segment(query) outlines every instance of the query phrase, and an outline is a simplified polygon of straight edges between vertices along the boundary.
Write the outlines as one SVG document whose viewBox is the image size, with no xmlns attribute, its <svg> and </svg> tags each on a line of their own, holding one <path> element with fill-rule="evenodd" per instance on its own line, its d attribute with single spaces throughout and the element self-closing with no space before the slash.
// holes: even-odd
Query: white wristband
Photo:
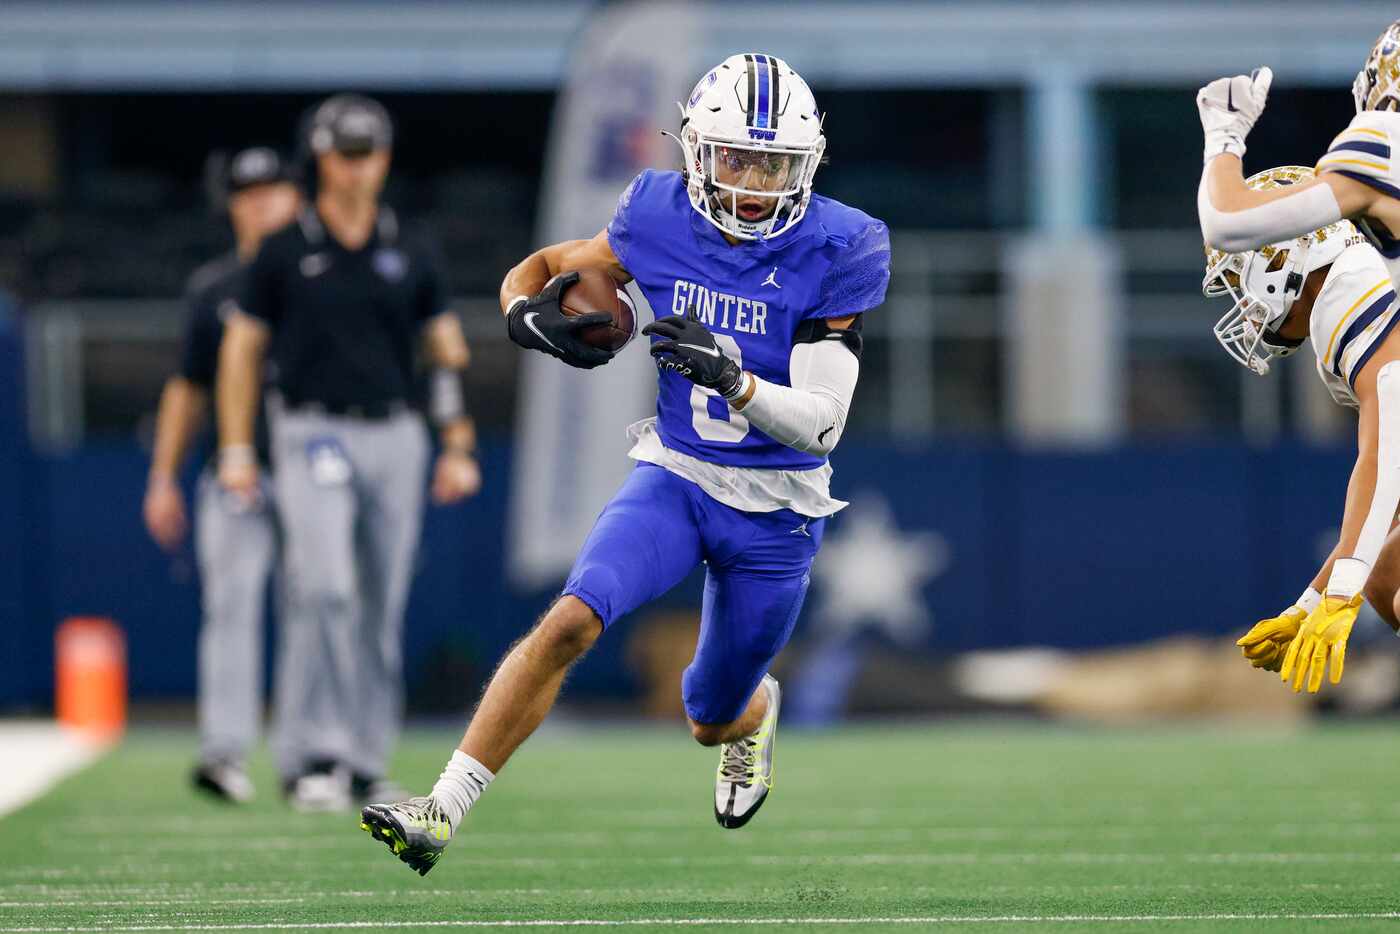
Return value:
<svg viewBox="0 0 1400 934">
<path fill-rule="evenodd" d="M 1310 613 L 1322 602 L 1322 595 L 1310 585 L 1299 597 L 1296 601 L 1294 605 L 1305 612 Z"/>
<path fill-rule="evenodd" d="M 1369 575 L 1370 567 L 1366 562 L 1353 557 L 1336 559 L 1325 591 L 1328 597 L 1339 597 L 1349 600 L 1361 592 Z"/>
<path fill-rule="evenodd" d="M 728 395 L 724 396 L 727 402 L 733 403 L 737 400 L 743 398 L 753 384 L 753 378 L 748 371 L 741 372 L 741 380 L 733 392 Z"/>
<path fill-rule="evenodd" d="M 1221 129 L 1213 129 L 1205 132 L 1203 163 L 1207 164 L 1215 157 L 1227 153 L 1235 155 L 1242 159 L 1246 151 L 1244 140 L 1234 131 Z"/>
</svg>

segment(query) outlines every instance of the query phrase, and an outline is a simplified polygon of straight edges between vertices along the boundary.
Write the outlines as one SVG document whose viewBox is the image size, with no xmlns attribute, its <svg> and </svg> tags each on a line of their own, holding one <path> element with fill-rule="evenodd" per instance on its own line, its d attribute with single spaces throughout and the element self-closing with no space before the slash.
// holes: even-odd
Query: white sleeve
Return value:
<svg viewBox="0 0 1400 934">
<path fill-rule="evenodd" d="M 1328 595 L 1349 598 L 1361 591 L 1383 547 L 1400 503 L 1400 427 L 1396 424 L 1400 419 L 1400 362 L 1393 361 L 1383 366 L 1377 376 L 1379 430 L 1376 481 L 1371 503 L 1353 554 L 1339 559 L 1334 564 L 1326 589 Z"/>
<path fill-rule="evenodd" d="M 1256 207 L 1230 212 L 1217 210 L 1209 197 L 1207 179 L 1209 168 L 1208 162 L 1198 189 L 1198 211 L 1203 237 L 1209 246 L 1230 253 L 1242 252 L 1299 236 L 1336 222 L 1342 218 L 1341 209 L 1330 187 L 1325 184 L 1318 184 Z"/>
<path fill-rule="evenodd" d="M 843 432 L 859 371 L 859 359 L 834 332 L 825 339 L 795 344 L 790 357 L 790 387 L 781 386 L 750 375 L 754 385 L 753 395 L 741 411 L 750 423 L 777 441 L 791 448 L 824 457 L 833 450 Z"/>
</svg>

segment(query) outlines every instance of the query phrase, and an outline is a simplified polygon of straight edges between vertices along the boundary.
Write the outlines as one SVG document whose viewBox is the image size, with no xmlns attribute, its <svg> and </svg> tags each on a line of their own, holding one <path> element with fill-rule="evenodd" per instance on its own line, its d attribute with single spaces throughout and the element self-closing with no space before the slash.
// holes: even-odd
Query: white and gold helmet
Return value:
<svg viewBox="0 0 1400 934">
<path fill-rule="evenodd" d="M 1240 253 L 1227 253 L 1206 246 L 1206 271 L 1201 290 L 1208 297 L 1230 296 L 1234 303 L 1215 325 L 1213 334 L 1233 359 L 1259 375 L 1268 373 L 1270 357 L 1291 355 L 1303 342 L 1284 339 L 1277 333 L 1310 273 L 1332 263 L 1348 245 L 1360 241 L 1360 235 L 1351 222 L 1342 220 L 1296 238 Z M 1302 166 L 1282 166 L 1259 172 L 1245 181 L 1251 190 L 1267 190 L 1306 182 L 1314 177 L 1313 169 Z"/>
<path fill-rule="evenodd" d="M 679 137 L 689 198 L 694 209 L 711 224 L 737 239 L 752 240 L 776 236 L 794 227 L 804 216 L 811 196 L 813 179 L 825 148 L 821 115 L 807 83 L 783 60 L 761 53 L 732 55 L 702 77 L 681 109 L 682 119 Z M 739 204 L 745 198 L 777 199 L 775 209 L 763 217 L 743 218 Z M 732 181 L 724 184 L 715 175 L 722 164 Z"/>
<path fill-rule="evenodd" d="M 1353 95 L 1357 112 L 1370 111 L 1400 110 L 1400 19 L 1385 29 L 1373 46 L 1362 69 L 1358 73 L 1353 83 Z"/>
</svg>

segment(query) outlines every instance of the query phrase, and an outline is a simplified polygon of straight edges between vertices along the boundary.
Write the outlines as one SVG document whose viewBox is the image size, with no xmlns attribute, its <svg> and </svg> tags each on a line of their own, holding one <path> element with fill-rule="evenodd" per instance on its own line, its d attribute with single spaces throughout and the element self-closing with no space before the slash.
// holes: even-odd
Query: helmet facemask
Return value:
<svg viewBox="0 0 1400 934">
<path fill-rule="evenodd" d="M 1271 357 L 1287 356 L 1297 350 L 1304 341 L 1286 339 L 1278 333 L 1312 272 L 1329 265 L 1360 235 L 1349 221 L 1341 220 L 1295 238 L 1234 254 L 1206 247 L 1207 267 L 1201 290 L 1208 297 L 1230 296 L 1234 303 L 1215 325 L 1213 334 L 1232 358 L 1257 374 L 1267 374 Z M 1316 177 L 1313 169 L 1302 166 L 1280 166 L 1257 173 L 1244 181 L 1251 190 L 1262 191 L 1306 183 Z"/>
<path fill-rule="evenodd" d="M 1276 331 L 1286 319 L 1294 301 L 1301 292 L 1310 244 L 1304 239 L 1245 253 L 1231 254 L 1208 250 L 1208 266 L 1202 285 L 1203 294 L 1209 297 L 1230 296 L 1233 300 L 1232 306 L 1217 322 L 1213 329 L 1216 338 L 1233 359 L 1260 376 L 1269 372 L 1271 358 L 1290 355 L 1304 342 L 1282 338 Z"/>
<path fill-rule="evenodd" d="M 681 109 L 680 135 L 672 135 L 682 149 L 684 177 L 691 205 L 705 220 L 732 239 L 749 241 L 776 237 L 794 228 L 803 219 L 811 200 L 813 179 L 824 154 L 823 117 L 806 82 L 782 60 L 763 53 L 745 53 L 730 56 L 702 77 Z"/>
<path fill-rule="evenodd" d="M 691 203 L 698 212 L 723 232 L 742 240 L 768 239 L 788 231 L 802 219 L 810 200 L 813 179 L 826 143 L 821 137 L 814 146 L 804 147 L 734 140 L 701 134 L 686 122 L 679 139 L 684 155 Z M 743 202 L 756 199 L 769 208 L 762 213 L 747 217 Z"/>
</svg>

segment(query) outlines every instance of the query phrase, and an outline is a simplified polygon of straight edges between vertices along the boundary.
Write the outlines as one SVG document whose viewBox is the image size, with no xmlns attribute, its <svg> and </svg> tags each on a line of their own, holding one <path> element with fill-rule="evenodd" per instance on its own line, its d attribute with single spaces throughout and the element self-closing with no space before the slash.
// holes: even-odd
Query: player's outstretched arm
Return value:
<svg viewBox="0 0 1400 934">
<path fill-rule="evenodd" d="M 1330 681 L 1337 684 L 1342 677 L 1347 641 L 1362 601 L 1365 586 L 1393 524 L 1400 497 L 1400 338 L 1391 335 L 1358 376 L 1354 390 L 1360 407 L 1357 459 L 1349 482 L 1341 534 L 1320 605 L 1311 611 L 1287 650 L 1281 670 L 1281 679 L 1292 681 L 1295 692 L 1306 684 L 1310 693 L 1319 690 L 1330 659 Z"/>
<path fill-rule="evenodd" d="M 1357 180 L 1333 172 L 1295 186 L 1255 191 L 1246 186 L 1242 166 L 1246 137 L 1264 109 L 1273 76 L 1268 68 L 1259 68 L 1250 74 L 1217 79 L 1199 90 L 1197 102 L 1204 135 L 1204 168 L 1198 191 L 1198 212 L 1204 240 L 1212 247 L 1229 252 L 1240 252 L 1295 237 L 1348 217 L 1367 215 L 1379 197 L 1377 190 Z"/>
<path fill-rule="evenodd" d="M 1304 234 L 1342 219 L 1366 216 L 1372 209 L 1379 193 L 1366 184 L 1336 173 L 1329 173 L 1297 185 L 1264 190 L 1249 189 L 1244 180 L 1241 159 L 1229 153 L 1214 157 L 1206 164 L 1198 191 L 1198 210 L 1203 237 L 1210 246 L 1229 252 L 1243 252 Z"/>
<path fill-rule="evenodd" d="M 207 401 L 207 394 L 202 387 L 181 376 L 172 376 L 163 387 L 157 414 L 154 448 L 143 505 L 143 519 L 152 538 L 164 549 L 173 550 L 182 542 L 188 526 L 182 495 L 178 483 L 178 474 L 191 441 L 202 423 Z"/>
</svg>

